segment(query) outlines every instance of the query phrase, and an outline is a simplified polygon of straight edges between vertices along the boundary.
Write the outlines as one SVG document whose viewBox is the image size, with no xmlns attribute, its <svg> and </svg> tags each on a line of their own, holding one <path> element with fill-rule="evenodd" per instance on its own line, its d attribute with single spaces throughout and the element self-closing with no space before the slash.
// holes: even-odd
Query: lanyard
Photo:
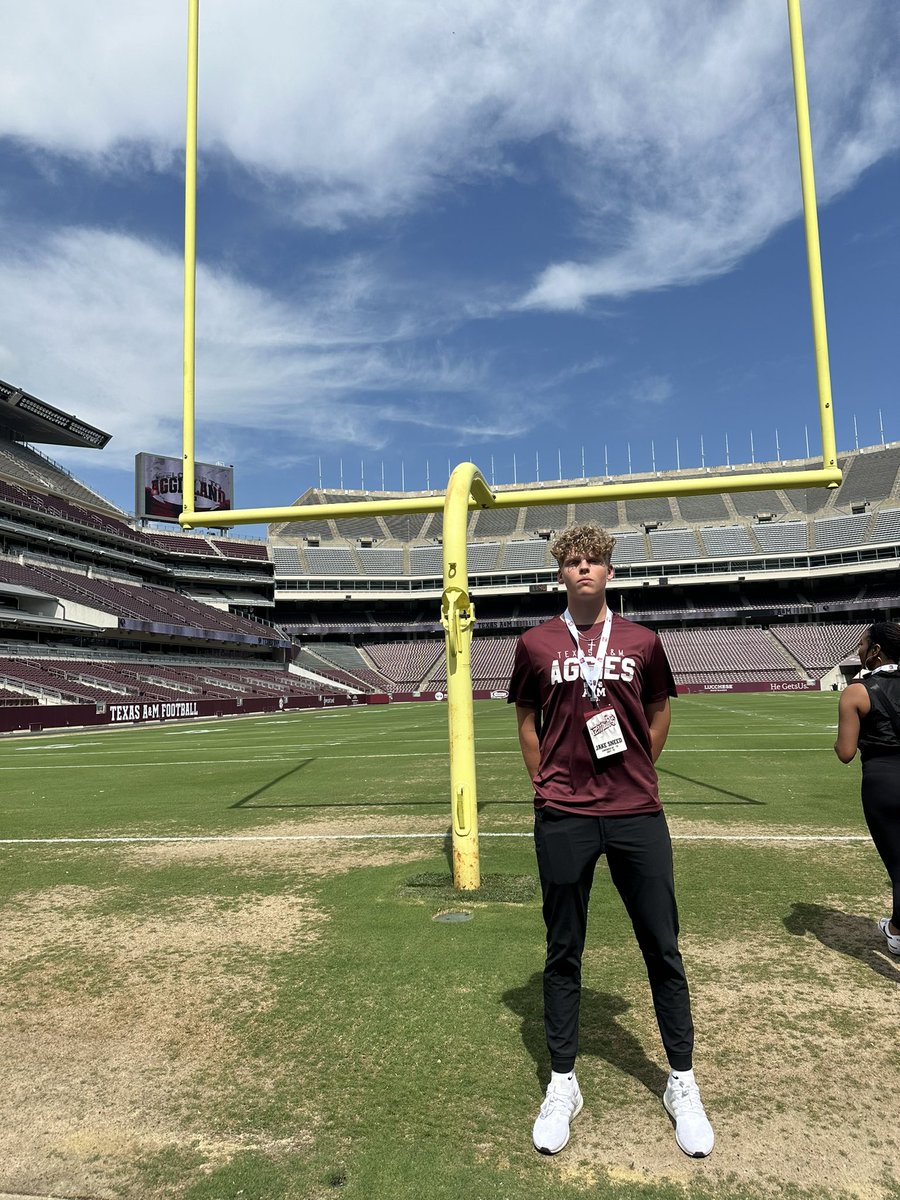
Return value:
<svg viewBox="0 0 900 1200">
<path fill-rule="evenodd" d="M 562 617 L 575 644 L 581 675 L 587 687 L 591 700 L 597 705 L 601 696 L 606 694 L 601 681 L 601 677 L 612 625 L 612 611 L 608 607 L 598 645 L 597 656 L 592 658 L 584 655 L 580 642 L 580 635 L 567 607 Z"/>
<path fill-rule="evenodd" d="M 893 673 L 898 671 L 898 664 L 885 664 L 868 672 L 868 678 L 875 674 L 884 672 L 887 673 Z"/>
</svg>

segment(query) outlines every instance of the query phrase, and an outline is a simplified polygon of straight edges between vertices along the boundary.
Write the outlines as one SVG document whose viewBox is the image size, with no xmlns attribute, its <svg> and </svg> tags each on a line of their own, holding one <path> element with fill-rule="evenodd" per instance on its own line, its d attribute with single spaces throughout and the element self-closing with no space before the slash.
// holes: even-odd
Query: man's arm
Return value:
<svg viewBox="0 0 900 1200">
<path fill-rule="evenodd" d="M 857 753 L 860 728 L 860 718 L 870 710 L 871 704 L 867 691 L 862 685 L 849 684 L 842 693 L 839 702 L 838 734 L 833 749 L 842 763 L 850 763 Z"/>
<path fill-rule="evenodd" d="M 666 695 L 663 699 L 646 704 L 644 710 L 650 733 L 652 762 L 656 762 L 664 747 L 670 727 L 671 716 L 669 699 Z"/>
<path fill-rule="evenodd" d="M 536 723 L 535 709 L 516 704 L 516 711 L 519 742 L 525 766 L 530 779 L 534 779 L 538 772 L 540 761 L 540 749 Z"/>
</svg>

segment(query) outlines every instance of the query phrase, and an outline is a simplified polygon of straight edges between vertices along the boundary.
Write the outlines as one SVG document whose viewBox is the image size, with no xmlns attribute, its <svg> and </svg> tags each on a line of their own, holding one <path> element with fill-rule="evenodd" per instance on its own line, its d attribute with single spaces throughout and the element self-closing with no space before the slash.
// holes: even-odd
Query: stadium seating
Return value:
<svg viewBox="0 0 900 1200">
<path fill-rule="evenodd" d="M 634 562 L 649 562 L 651 557 L 644 534 L 630 534 L 616 534 L 616 542 L 613 554 L 613 561 L 615 565 Z"/>
<path fill-rule="evenodd" d="M 295 575 L 301 572 L 301 567 L 298 548 L 294 546 L 275 545 L 271 547 L 271 552 L 276 574 Z"/>
<path fill-rule="evenodd" d="M 898 470 L 900 470 L 900 447 L 891 447 L 863 452 L 850 458 L 845 465 L 845 476 L 840 489 L 840 497 L 842 505 L 849 505 L 893 495 L 896 491 Z"/>
<path fill-rule="evenodd" d="M 62 673 L 34 660 L 3 658 L 0 662 L 0 679 L 7 688 L 12 681 L 17 681 L 36 694 L 50 694 L 71 703 L 94 703 L 104 699 L 103 689 L 71 681 Z"/>
<path fill-rule="evenodd" d="M 717 557 L 740 556 L 759 552 L 752 540 L 749 530 L 744 525 L 735 525 L 726 527 L 705 527 L 700 530 L 700 537 L 707 554 L 711 557 Z"/>
<path fill-rule="evenodd" d="M 823 549 L 852 546 L 861 544 L 871 519 L 868 513 L 856 515 L 838 516 L 814 521 L 814 545 L 816 549 Z"/>
<path fill-rule="evenodd" d="M 390 680 L 369 665 L 356 647 L 348 644 L 324 642 L 302 648 L 296 664 L 314 673 L 341 683 L 357 691 L 368 692 L 382 692 L 390 690 Z"/>
<path fill-rule="evenodd" d="M 216 552 L 208 541 L 204 537 L 172 534 L 150 533 L 144 533 L 144 540 L 155 547 L 171 552 L 177 552 L 181 554 L 210 556 L 214 556 Z"/>
<path fill-rule="evenodd" d="M 728 520 L 730 516 L 724 497 L 720 495 L 710 494 L 709 495 L 685 496 L 678 497 L 677 504 L 681 518 L 686 521 L 708 523 L 714 521 Z"/>
<path fill-rule="evenodd" d="M 594 523 L 607 530 L 620 527 L 617 502 L 589 502 L 574 505 L 572 520 L 574 524 Z"/>
<path fill-rule="evenodd" d="M 309 490 L 323 511 L 320 522 L 273 525 L 270 545 L 219 536 L 137 528 L 112 505 L 21 448 L 0 443 L 0 586 L 0 620 L 9 638 L 0 655 L 0 706 L 190 697 L 227 702 L 244 697 L 286 698 L 321 693 L 443 690 L 446 686 L 444 651 L 435 598 L 443 571 L 443 513 L 335 519 L 326 514 L 337 502 L 362 499 L 361 493 Z M 659 629 L 679 683 L 798 682 L 825 674 L 851 652 L 865 623 L 900 606 L 897 560 L 900 555 L 900 446 L 842 455 L 846 478 L 841 488 L 792 491 L 772 486 L 760 492 L 561 504 L 469 512 L 467 556 L 479 619 L 472 651 L 473 683 L 478 690 L 506 690 L 517 633 L 561 608 L 547 536 L 573 522 L 596 521 L 617 537 L 614 559 L 624 585 L 615 600 L 620 610 Z M 268 660 L 293 632 L 308 640 L 293 649 L 296 665 L 319 678 L 308 678 Z M 87 650 L 61 644 L 79 609 L 104 614 L 107 621 L 81 614 L 76 637 Z M 269 608 L 276 628 L 241 614 Z M 57 605 L 36 599 L 25 589 L 56 599 Z"/>
<path fill-rule="evenodd" d="M 358 547 L 357 553 L 364 575 L 377 575 L 398 576 L 404 574 L 403 553 L 401 548 L 388 548 Z"/>
<path fill-rule="evenodd" d="M 801 682 L 799 675 L 795 672 L 787 669 L 770 669 L 765 672 L 733 669 L 726 671 L 694 672 L 688 671 L 676 672 L 675 676 L 677 684 L 697 684 L 718 685 L 734 683 L 747 683 L 756 684 L 776 682 L 789 683 Z"/>
<path fill-rule="evenodd" d="M 69 570 L 54 570 L 44 566 L 26 565 L 0 557 L 0 581 L 21 584 L 52 596 L 98 610 L 119 618 L 252 635 L 258 637 L 273 637 L 269 628 L 251 620 L 192 600 L 178 593 L 156 587 L 117 583 Z"/>
<path fill-rule="evenodd" d="M 538 532 L 544 530 L 559 532 L 566 528 L 568 524 L 568 510 L 566 505 L 548 505 L 546 506 L 532 506 L 524 509 L 525 516 L 522 529 L 526 532 Z"/>
<path fill-rule="evenodd" d="M 860 638 L 865 629 L 865 624 L 855 624 L 815 625 L 779 625 L 771 627 L 770 632 L 813 677 L 819 677 L 853 653 Z"/>
<path fill-rule="evenodd" d="M 548 542 L 542 539 L 535 541 L 508 541 L 505 546 L 505 556 L 502 561 L 503 569 L 518 570 L 537 569 L 555 565 L 550 555 Z"/>
<path fill-rule="evenodd" d="M 652 531 L 648 534 L 653 558 L 661 561 L 699 558 L 702 552 L 694 533 L 693 529 L 668 529 Z"/>
<path fill-rule="evenodd" d="M 875 526 L 871 539 L 873 543 L 893 542 L 900 541 L 900 509 L 881 510 L 877 515 Z"/>
<path fill-rule="evenodd" d="M 480 688 L 507 687 L 512 670 L 516 638 L 512 637 L 493 637 L 489 635 L 480 634 L 473 638 L 471 653 L 471 664 L 473 687 Z M 433 684 L 442 688 L 446 686 L 447 677 L 445 660 L 441 657 L 438 661 L 432 680 Z"/>
<path fill-rule="evenodd" d="M 517 528 L 521 510 L 510 508 L 506 509 L 483 510 L 479 511 L 477 521 L 474 527 L 475 537 L 486 537 L 509 536 L 514 534 Z"/>
<path fill-rule="evenodd" d="M 670 500 L 663 497 L 649 497 L 649 498 L 629 500 L 625 501 L 626 519 L 629 526 L 637 527 L 649 523 L 670 523 L 675 519 Z"/>
<path fill-rule="evenodd" d="M 218 539 L 212 539 L 212 544 L 223 556 L 244 559 L 249 559 L 265 561 L 270 561 L 267 547 L 263 543 L 258 544 Z"/>
<path fill-rule="evenodd" d="M 121 515 L 114 505 L 71 475 L 67 470 L 30 446 L 3 438 L 0 442 L 0 476 L 19 478 L 25 485 L 68 497 L 73 501 Z"/>
<path fill-rule="evenodd" d="M 407 515 L 391 515 L 383 517 L 382 519 L 391 537 L 405 543 L 413 542 L 420 539 L 422 535 L 422 531 L 426 518 L 426 514 L 411 514 Z"/>
<path fill-rule="evenodd" d="M 790 521 L 783 523 L 760 523 L 754 526 L 754 532 L 763 553 L 787 553 L 797 551 L 804 551 L 808 549 L 809 530 L 806 522 Z"/>
<path fill-rule="evenodd" d="M 366 649 L 369 656 L 383 675 L 389 680 L 402 688 L 416 686 L 429 677 L 438 661 L 444 654 L 444 640 L 433 639 L 408 642 L 367 643 Z"/>
<path fill-rule="evenodd" d="M 443 549 L 439 546 L 426 547 L 411 547 L 410 552 L 410 570 L 412 575 L 430 575 L 441 576 L 443 571 Z"/>
<path fill-rule="evenodd" d="M 496 570 L 498 556 L 501 546 L 497 543 L 476 543 L 467 547 L 468 570 L 474 573 L 482 573 Z"/>
<path fill-rule="evenodd" d="M 305 547 L 304 554 L 309 572 L 313 574 L 338 575 L 351 576 L 360 574 L 361 570 L 349 548 L 337 546 L 327 547 Z"/>
<path fill-rule="evenodd" d="M 776 516 L 783 514 L 788 510 L 780 493 L 774 490 L 761 490 L 759 491 L 735 493 L 730 494 L 730 500 L 739 516 L 754 517 L 760 513 L 770 513 Z"/>
<path fill-rule="evenodd" d="M 179 698 L 216 698 L 230 700 L 243 697 L 268 696 L 315 695 L 322 690 L 321 685 L 279 669 L 266 669 L 199 663 L 177 667 L 160 662 L 135 661 L 97 662 L 54 655 L 53 657 L 0 659 L 0 680 L 5 680 L 7 688 L 17 683 L 34 693 L 57 694 L 70 702 L 84 703 L 119 702 L 124 700 L 163 701 Z M 23 694 L 18 696 L 21 703 L 35 703 L 36 697 Z"/>
<path fill-rule="evenodd" d="M 787 672 L 795 678 L 799 675 L 789 662 L 783 647 L 779 646 L 768 631 L 760 629 L 728 629 L 703 628 L 699 629 L 666 629 L 659 632 L 674 674 L 706 672 L 731 678 L 736 671 L 759 677 L 772 671 Z"/>
</svg>

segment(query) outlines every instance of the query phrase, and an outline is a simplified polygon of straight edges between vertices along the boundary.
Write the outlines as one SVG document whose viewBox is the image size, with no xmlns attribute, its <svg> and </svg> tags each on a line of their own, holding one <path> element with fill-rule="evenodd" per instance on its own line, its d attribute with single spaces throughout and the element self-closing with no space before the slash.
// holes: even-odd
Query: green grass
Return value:
<svg viewBox="0 0 900 1200">
<path fill-rule="evenodd" d="M 868 1149 L 868 1161 L 896 1161 L 895 1134 L 876 1125 L 884 1095 L 897 1094 L 893 1046 L 898 971 L 881 953 L 871 926 L 888 897 L 884 871 L 868 841 L 760 841 L 766 834 L 863 836 L 857 766 L 842 767 L 831 752 L 837 703 L 828 695 L 681 697 L 659 775 L 673 832 L 683 941 L 698 1026 L 698 1071 L 720 1140 L 708 1164 L 680 1159 L 658 1101 L 665 1065 L 634 938 L 603 867 L 598 870 L 586 958 L 579 1074 L 587 1103 L 566 1152 L 552 1161 L 534 1154 L 528 1134 L 546 1074 L 540 1001 L 543 931 L 530 831 L 530 798 L 508 707 L 491 702 L 476 706 L 483 892 L 462 902 L 448 885 L 446 710 L 440 705 L 411 705 L 6 741 L 0 744 L 4 839 L 206 837 L 372 832 L 430 834 L 421 840 L 221 843 L 15 843 L 0 845 L 0 927 L 10 941 L 0 965 L 0 993 L 12 1032 L 41 1066 L 34 1099 L 0 1099 L 0 1190 L 206 1199 L 315 1200 L 320 1197 L 572 1200 L 577 1197 L 720 1198 L 897 1194 L 889 1171 L 864 1164 L 859 1150 L 877 1127 L 883 1144 Z M 69 1121 L 33 1142 L 28 1163 L 4 1167 L 4 1138 L 35 1119 L 40 1101 Z M 146 1096 L 133 1112 L 127 1087 L 129 1054 Z M 81 1034 L 96 1041 L 95 1079 L 77 1056 Z M 466 923 L 436 923 L 433 916 L 456 906 L 473 913 Z M 71 1041 L 59 1031 L 65 1012 L 83 1014 Z M 0 1094 L 11 1098 L 14 1064 L 0 1069 Z M 838 1165 L 822 1164 L 820 1143 Z"/>
</svg>

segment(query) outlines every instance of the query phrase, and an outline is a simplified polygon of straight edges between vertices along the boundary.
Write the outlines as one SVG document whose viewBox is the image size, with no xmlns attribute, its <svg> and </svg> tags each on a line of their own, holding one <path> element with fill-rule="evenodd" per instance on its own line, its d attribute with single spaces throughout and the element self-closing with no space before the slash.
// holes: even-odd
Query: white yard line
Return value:
<svg viewBox="0 0 900 1200">
<path fill-rule="evenodd" d="M 320 834 L 298 835 L 137 835 L 41 838 L 0 838 L 0 845 L 68 845 L 87 844 L 92 845 L 150 843 L 236 843 L 364 841 L 419 840 L 444 840 L 449 834 L 445 832 Z M 872 840 L 866 835 L 815 835 L 691 834 L 672 834 L 672 841 L 707 842 L 807 843 L 864 843 Z M 532 830 L 509 832 L 480 832 L 479 838 L 508 838 L 523 839 L 533 837 Z"/>
<path fill-rule="evenodd" d="M 270 756 L 262 755 L 243 758 L 219 758 L 207 760 L 171 760 L 144 762 L 121 762 L 114 764 L 124 769 L 139 767 L 165 767 L 177 765 L 208 765 L 213 766 L 234 764 L 296 762 L 298 756 Z M 749 749 L 739 748 L 685 749 L 670 749 L 665 752 L 667 756 L 679 754 L 765 754 L 824 753 L 822 746 L 779 748 L 773 747 Z M 52 764 L 0 765 L 0 771 L 50 771 L 83 769 L 95 770 L 102 764 L 95 762 L 85 763 Z M 352 754 L 353 761 L 364 760 L 418 757 L 447 757 L 443 750 L 411 752 Z M 521 751 L 517 747 L 504 750 L 486 750 L 478 752 L 483 756 L 520 755 Z M 316 761 L 347 761 L 347 754 L 325 755 L 315 755 Z"/>
</svg>

